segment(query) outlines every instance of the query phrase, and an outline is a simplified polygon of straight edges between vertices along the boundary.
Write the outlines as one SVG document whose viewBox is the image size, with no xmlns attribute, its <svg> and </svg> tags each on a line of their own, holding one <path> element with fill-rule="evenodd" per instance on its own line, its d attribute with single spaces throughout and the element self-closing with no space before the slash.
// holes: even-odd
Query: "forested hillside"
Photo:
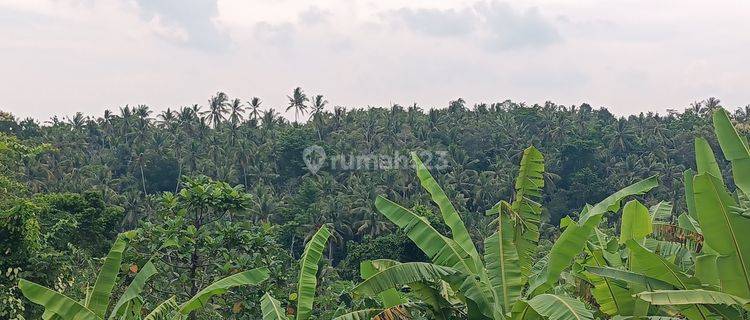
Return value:
<svg viewBox="0 0 750 320">
<path fill-rule="evenodd" d="M 25 299 L 17 282 L 22 277 L 86 302 L 99 283 L 97 275 L 121 243 L 114 274 L 119 276 L 112 298 L 121 296 L 149 264 L 158 270 L 141 290 L 138 305 L 149 311 L 180 302 L 192 319 L 230 318 L 258 319 L 272 310 L 301 319 L 328 319 L 360 308 L 406 306 L 388 311 L 404 318 L 499 319 L 533 307 L 536 316 L 554 319 L 585 319 L 581 317 L 554 317 L 541 311 L 554 290 L 577 297 L 574 307 L 592 309 L 596 318 L 633 314 L 647 300 L 655 311 L 659 297 L 646 296 L 625 308 L 616 302 L 646 290 L 619 278 L 615 302 L 599 300 L 608 271 L 597 270 L 577 278 L 575 272 L 554 271 L 554 260 L 546 261 L 556 239 L 571 241 L 564 233 L 592 227 L 587 221 L 599 222 L 601 247 L 576 258 L 579 269 L 604 256 L 614 269 L 636 261 L 662 259 L 648 254 L 666 249 L 643 248 L 636 242 L 653 233 L 655 240 L 683 245 L 662 256 L 693 278 L 695 259 L 685 256 L 686 247 L 700 254 L 704 239 L 699 228 L 675 233 L 680 214 L 693 210 L 684 183 L 687 169 L 726 177 L 728 189 L 735 190 L 730 163 L 707 158 L 735 160 L 721 153 L 711 116 L 722 112 L 719 100 L 712 98 L 663 115 L 652 113 L 622 117 L 592 106 L 532 105 L 511 102 L 467 105 L 461 98 L 442 108 L 403 106 L 356 108 L 333 107 L 323 96 L 307 97 L 299 87 L 289 96 L 289 106 L 265 106 L 258 97 L 243 101 L 218 93 L 205 103 L 156 112 L 148 106 L 124 106 L 93 117 L 81 114 L 44 121 L 17 118 L 4 112 L 0 121 L 1 140 L 0 259 L 0 317 L 40 318 L 44 309 Z M 408 270 L 435 277 L 421 280 L 452 287 L 456 295 L 417 286 L 445 300 L 436 313 L 435 301 L 423 301 L 415 311 L 400 291 L 386 291 L 381 279 L 366 280 L 353 295 L 351 289 L 373 274 L 391 267 L 386 261 L 412 262 Z M 408 157 L 409 166 L 385 169 L 374 166 L 347 168 L 323 165 L 318 171 L 309 170 L 302 153 L 310 146 L 320 146 L 329 160 L 337 156 L 380 155 Z M 441 251 L 414 239 L 419 219 L 406 223 L 398 212 L 403 209 L 430 222 L 425 227 L 454 239 L 445 245 L 468 255 L 464 268 L 439 262 Z M 241 284 L 255 284 L 262 273 L 269 279 L 261 285 L 241 286 L 213 299 L 210 308 L 192 308 L 190 301 L 216 280 L 248 270 L 258 270 Z M 502 256 L 506 244 L 518 245 L 516 295 L 495 288 L 508 282 L 494 276 L 496 253 Z M 731 120 L 741 136 L 750 128 L 750 106 L 731 112 Z M 647 233 L 631 223 L 653 206 L 650 220 L 661 221 L 664 227 L 649 227 Z M 647 312 L 642 314 L 681 316 L 721 311 L 705 308 L 692 300 L 694 309 L 671 312 Z M 520 185 L 525 167 L 539 165 L 531 173 L 535 187 Z M 634 194 L 638 200 L 624 205 L 629 221 L 619 217 L 620 202 Z M 642 188 L 613 199 L 618 190 L 634 184 Z M 480 299 L 468 293 L 474 290 L 494 292 Z M 279 116 L 280 108 L 295 112 L 291 120 Z M 472 274 L 457 286 L 453 281 L 458 274 Z M 516 238 L 501 231 L 503 225 L 516 230 Z M 724 292 L 744 298 L 744 288 Z M 304 278 L 313 281 L 311 289 L 296 282 Z M 307 260 L 314 261 L 315 270 L 305 270 Z M 709 148 L 696 158 L 696 146 Z M 552 266 L 532 265 L 541 258 Z M 120 315 L 142 313 L 123 308 Z M 200 307 L 210 298 L 195 298 Z M 623 237 L 624 224 L 633 232 Z M 104 302 L 101 319 L 110 307 Z M 707 288 L 700 285 L 676 289 Z M 518 227 L 520 221 L 534 227 Z"/>
</svg>

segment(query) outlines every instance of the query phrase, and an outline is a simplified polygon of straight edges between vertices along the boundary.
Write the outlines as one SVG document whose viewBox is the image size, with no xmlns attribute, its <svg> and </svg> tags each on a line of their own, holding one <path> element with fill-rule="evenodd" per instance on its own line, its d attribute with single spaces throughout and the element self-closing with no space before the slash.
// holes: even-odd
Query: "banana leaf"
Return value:
<svg viewBox="0 0 750 320">
<path fill-rule="evenodd" d="M 621 244 L 625 243 L 629 240 L 635 240 L 639 242 L 652 233 L 653 229 L 652 228 L 651 216 L 648 209 L 636 200 L 631 200 L 623 207 L 621 222 L 621 229 L 619 241 Z"/>
<path fill-rule="evenodd" d="M 595 227 L 599 224 L 604 213 L 619 210 L 621 201 L 628 196 L 639 195 L 647 192 L 658 185 L 656 175 L 644 180 L 637 182 L 618 191 L 603 200 L 592 207 L 585 207 L 581 213 L 581 217 L 577 223 L 569 223 L 558 239 L 553 245 L 547 256 L 548 263 L 540 272 L 533 275 L 528 291 L 532 296 L 545 292 L 553 287 L 560 277 L 562 271 L 572 264 L 573 260 L 585 247 L 586 242 L 594 231 Z"/>
<path fill-rule="evenodd" d="M 693 189 L 693 183 L 695 172 L 691 169 L 686 169 L 683 174 L 683 178 L 685 197 L 688 213 L 690 217 L 697 221 L 698 218 L 696 209 L 695 208 L 695 197 Z"/>
<path fill-rule="evenodd" d="M 157 273 L 155 265 L 149 260 L 138 272 L 126 290 L 116 303 L 110 315 L 109 319 L 111 320 L 115 319 L 123 313 L 123 308 L 131 301 L 139 297 L 144 288 L 147 281 Z"/>
<path fill-rule="evenodd" d="M 698 218 L 705 240 L 706 245 L 719 254 L 716 260 L 716 266 L 723 292 L 745 298 L 750 298 L 750 231 L 750 220 L 740 215 L 736 203 L 723 184 L 719 179 L 708 174 L 700 174 L 694 177 L 694 188 Z"/>
<path fill-rule="evenodd" d="M 315 291 L 317 284 L 317 279 L 318 265 L 331 233 L 324 224 L 313 236 L 307 244 L 300 260 L 300 269 L 297 293 L 297 311 L 296 320 L 306 320 L 311 316 L 315 295 Z"/>
<path fill-rule="evenodd" d="M 665 201 L 661 201 L 649 208 L 649 211 L 652 221 L 666 221 L 670 219 L 672 215 L 673 205 L 669 202 Z"/>
<path fill-rule="evenodd" d="M 541 294 L 527 301 L 528 306 L 534 310 L 537 314 L 549 319 L 560 320 L 593 320 L 593 313 L 587 309 L 584 303 L 576 299 L 561 295 L 545 294 Z"/>
<path fill-rule="evenodd" d="M 692 290 L 662 290 L 650 292 L 644 292 L 637 294 L 638 298 L 648 301 L 654 305 L 687 305 L 696 304 L 707 305 L 720 304 L 741 307 L 750 311 L 750 300 L 726 293 L 715 291 L 711 291 L 700 289 Z"/>
<path fill-rule="evenodd" d="M 87 302 L 86 307 L 96 314 L 99 318 L 104 318 L 108 307 L 114 286 L 115 286 L 120 269 L 123 253 L 127 245 L 128 240 L 132 235 L 132 233 L 123 233 L 118 236 L 110 250 L 98 275 L 92 291 L 90 297 Z"/>
<path fill-rule="evenodd" d="M 360 263 L 360 275 L 363 280 L 370 277 L 376 273 L 396 264 L 398 264 L 398 262 L 391 260 L 386 260 L 375 263 L 369 260 L 365 260 Z M 386 308 L 401 304 L 406 302 L 395 288 L 379 293 L 378 296 L 383 304 L 384 307 Z"/>
<path fill-rule="evenodd" d="M 55 314 L 62 320 L 99 320 L 103 319 L 83 305 L 64 295 L 30 281 L 24 279 L 20 279 L 18 285 L 23 295 L 31 301 L 44 307 L 45 311 L 49 311 Z"/>
<path fill-rule="evenodd" d="M 514 243 L 514 230 L 508 217 L 500 212 L 497 224 L 498 230 L 485 240 L 485 260 L 490 283 L 494 291 L 496 300 L 496 309 L 500 308 L 505 312 L 509 312 L 520 296 L 523 285 L 521 271 L 517 249 Z"/>
<path fill-rule="evenodd" d="M 515 198 L 511 205 L 512 211 L 522 219 L 517 224 L 515 231 L 514 239 L 517 249 L 521 273 L 525 278 L 530 275 L 534 257 L 537 251 L 539 239 L 539 230 L 541 213 L 542 207 L 540 203 L 544 181 L 543 174 L 545 169 L 543 155 L 535 147 L 531 146 L 524 150 L 518 175 L 515 182 Z"/>
<path fill-rule="evenodd" d="M 694 144 L 695 148 L 695 153 L 697 170 L 698 174 L 708 173 L 717 178 L 723 180 L 722 175 L 713 151 L 707 140 L 701 137 L 697 137 Z"/>
<path fill-rule="evenodd" d="M 186 315 L 195 310 L 205 306 L 213 296 L 222 294 L 234 287 L 248 285 L 256 285 L 266 280 L 269 275 L 269 270 L 264 267 L 242 272 L 226 277 L 215 282 L 200 291 L 194 296 L 192 298 L 181 305 L 179 311 L 182 314 Z"/>
<path fill-rule="evenodd" d="M 180 308 L 176 301 L 176 297 L 172 295 L 172 297 L 166 300 L 161 303 L 150 312 L 143 320 L 171 320 L 175 318 L 179 318 L 179 315 L 176 316 L 175 314 Z"/>
<path fill-rule="evenodd" d="M 278 300 L 274 299 L 269 293 L 265 293 L 261 299 L 261 304 L 262 320 L 287 320 L 288 318 L 285 313 L 285 310 L 281 306 Z"/>
<path fill-rule="evenodd" d="M 479 255 L 469 234 L 459 214 L 442 189 L 416 154 L 412 153 L 411 155 L 416 167 L 417 175 L 423 188 L 431 195 L 431 199 L 438 205 L 443 219 L 445 223 L 451 230 L 452 239 L 467 253 L 471 256 L 475 264 L 473 270 L 476 272 L 481 269 Z"/>
<path fill-rule="evenodd" d="M 728 113 L 725 110 L 721 109 L 714 112 L 713 119 L 714 130 L 725 158 L 731 162 L 732 172 L 734 182 L 741 191 L 746 195 L 750 195 L 750 153 L 746 139 L 738 133 L 730 121 Z"/>
</svg>

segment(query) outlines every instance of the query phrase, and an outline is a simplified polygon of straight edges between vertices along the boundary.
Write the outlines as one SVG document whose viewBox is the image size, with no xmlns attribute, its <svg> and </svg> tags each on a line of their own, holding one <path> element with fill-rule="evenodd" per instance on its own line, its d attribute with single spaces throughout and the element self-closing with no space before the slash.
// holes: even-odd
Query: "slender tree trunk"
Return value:
<svg viewBox="0 0 750 320">
<path fill-rule="evenodd" d="M 146 189 L 145 179 L 143 167 L 142 161 L 139 166 L 140 166 L 140 170 L 141 176 L 142 184 L 144 195 L 145 196 L 147 196 L 148 195 Z"/>
</svg>

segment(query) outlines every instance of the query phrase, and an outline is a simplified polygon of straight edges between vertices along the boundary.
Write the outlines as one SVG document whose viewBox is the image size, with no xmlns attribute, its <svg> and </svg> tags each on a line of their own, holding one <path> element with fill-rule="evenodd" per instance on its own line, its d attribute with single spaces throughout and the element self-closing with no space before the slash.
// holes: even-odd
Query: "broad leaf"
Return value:
<svg viewBox="0 0 750 320">
<path fill-rule="evenodd" d="M 633 297 L 631 296 L 626 282 L 619 280 L 600 276 L 593 273 L 588 273 L 587 276 L 594 287 L 591 292 L 599 305 L 602 312 L 609 315 L 624 314 L 632 314 L 635 301 Z M 602 253 L 602 249 L 597 248 L 591 252 L 587 264 L 590 266 L 603 267 L 608 265 Z"/>
<path fill-rule="evenodd" d="M 18 286 L 24 296 L 34 303 L 41 305 L 45 308 L 45 312 L 48 311 L 54 313 L 63 320 L 101 320 L 101 317 L 97 316 L 94 312 L 88 309 L 83 305 L 64 295 L 56 292 L 48 288 L 20 278 Z"/>
<path fill-rule="evenodd" d="M 708 141 L 701 137 L 697 137 L 694 144 L 695 148 L 695 153 L 697 170 L 698 174 L 702 174 L 707 173 L 719 179 L 722 179 L 722 174 L 715 157 L 713 151 L 708 142 Z"/>
<path fill-rule="evenodd" d="M 412 159 L 415 164 L 418 177 L 423 188 L 428 191 L 433 201 L 438 205 L 443 219 L 445 223 L 451 230 L 452 239 L 466 252 L 471 256 L 476 266 L 472 269 L 476 272 L 481 269 L 479 255 L 469 234 L 460 216 L 442 189 L 416 154 L 412 153 Z"/>
<path fill-rule="evenodd" d="M 684 171 L 683 176 L 684 188 L 686 204 L 690 217 L 696 220 L 698 219 L 697 212 L 695 208 L 695 197 L 693 189 L 693 182 L 695 173 L 692 169 L 688 169 Z"/>
<path fill-rule="evenodd" d="M 498 230 L 485 240 L 485 260 L 490 283 L 495 293 L 496 304 L 500 306 L 504 312 L 509 312 L 520 296 L 523 285 L 517 249 L 513 242 L 514 230 L 508 216 L 499 213 L 497 224 Z"/>
<path fill-rule="evenodd" d="M 584 303 L 576 299 L 560 295 L 546 294 L 541 294 L 527 301 L 528 305 L 538 314 L 549 319 L 560 320 L 589 320 L 593 319 L 593 313 L 587 309 Z"/>
<path fill-rule="evenodd" d="M 524 277 L 528 277 L 531 272 L 532 260 L 538 248 L 540 219 L 542 207 L 540 203 L 544 181 L 543 175 L 544 171 L 544 157 L 535 147 L 531 146 L 524 150 L 520 166 L 519 173 L 515 182 L 515 195 L 514 200 L 511 205 L 512 211 L 522 219 L 517 222 L 514 238 L 520 262 L 521 272 Z"/>
<path fill-rule="evenodd" d="M 175 313 L 179 311 L 179 306 L 176 301 L 176 297 L 172 295 L 172 297 L 166 300 L 161 303 L 150 312 L 143 320 L 171 320 L 175 318 L 179 319 L 179 315 L 175 316 Z"/>
<path fill-rule="evenodd" d="M 672 215 L 673 205 L 669 202 L 665 201 L 661 201 L 649 208 L 649 211 L 652 221 L 665 221 L 670 219 Z"/>
<path fill-rule="evenodd" d="M 663 290 L 651 292 L 644 292 L 637 294 L 638 298 L 648 301 L 652 304 L 657 305 L 689 305 L 694 304 L 707 305 L 720 304 L 734 306 L 739 306 L 744 308 L 750 310 L 750 300 L 726 293 L 715 291 L 710 291 L 699 289 L 693 290 Z"/>
<path fill-rule="evenodd" d="M 149 260 L 138 272 L 124 293 L 119 299 L 110 315 L 109 319 L 115 319 L 120 315 L 121 315 L 125 306 L 134 299 L 138 298 L 144 288 L 146 283 L 151 277 L 157 273 L 156 266 Z"/>
<path fill-rule="evenodd" d="M 122 260 L 123 253 L 127 245 L 128 239 L 133 233 L 123 233 L 118 236 L 111 248 L 97 277 L 90 297 L 87 302 L 86 307 L 92 311 L 101 318 L 104 318 L 110 301 L 109 301 L 119 273 Z"/>
<path fill-rule="evenodd" d="M 269 271 L 267 268 L 263 267 L 242 272 L 226 277 L 215 282 L 200 291 L 189 300 L 181 305 L 179 312 L 186 315 L 195 310 L 205 306 L 213 296 L 225 293 L 230 289 L 234 287 L 248 285 L 256 285 L 266 280 L 269 275 Z"/>
<path fill-rule="evenodd" d="M 653 229 L 652 228 L 651 217 L 648 209 L 636 200 L 631 200 L 624 206 L 621 221 L 621 229 L 619 241 L 621 244 L 626 242 L 629 240 L 634 240 L 639 242 L 652 233 Z"/>
<path fill-rule="evenodd" d="M 728 113 L 722 109 L 714 112 L 713 117 L 714 130 L 725 158 L 731 162 L 733 179 L 736 185 L 746 195 L 750 195 L 750 153 L 747 142 L 737 131 L 731 123 Z"/>
<path fill-rule="evenodd" d="M 705 174 L 698 174 L 694 180 L 694 188 L 698 217 L 706 245 L 719 254 L 716 260 L 717 270 L 723 292 L 736 295 L 745 298 L 750 298 L 750 231 L 750 220 L 738 214 L 735 201 L 718 178 Z"/>
<path fill-rule="evenodd" d="M 261 299 L 261 304 L 262 320 L 286 320 L 288 319 L 285 313 L 285 311 L 281 306 L 278 300 L 274 299 L 269 293 L 265 293 Z"/>
<path fill-rule="evenodd" d="M 585 270 L 598 276 L 640 285 L 650 290 L 665 290 L 674 289 L 674 286 L 666 282 L 640 274 L 629 271 L 605 267 L 597 267 L 587 266 Z"/>
<path fill-rule="evenodd" d="M 536 274 L 530 282 L 529 292 L 533 295 L 545 292 L 551 288 L 558 280 L 563 270 L 572 264 L 574 257 L 584 250 L 586 242 L 594 231 L 593 230 L 599 223 L 603 214 L 609 211 L 615 211 L 619 210 L 621 201 L 625 198 L 629 196 L 642 194 L 659 185 L 655 176 L 633 184 L 618 191 L 594 206 L 589 208 L 587 207 L 581 214 L 581 219 L 576 223 L 572 223 L 568 225 L 554 244 L 548 255 L 547 259 L 548 263 L 540 273 Z"/>
<path fill-rule="evenodd" d="M 318 264 L 331 234 L 325 225 L 316 232 L 307 244 L 300 260 L 300 269 L 297 293 L 297 311 L 296 320 L 305 320 L 309 318 L 312 313 L 312 309 L 315 296 L 315 291 L 317 284 L 317 280 Z"/>
<path fill-rule="evenodd" d="M 363 280 L 370 277 L 376 273 L 396 264 L 398 264 L 398 262 L 391 260 L 380 260 L 379 262 L 375 263 L 369 260 L 365 260 L 360 263 L 360 275 Z M 394 288 L 380 293 L 378 296 L 386 308 L 401 304 L 406 302 L 401 297 L 400 293 Z"/>
<path fill-rule="evenodd" d="M 480 290 L 476 296 L 468 297 L 477 303 L 476 307 L 487 317 L 492 317 L 492 309 L 490 301 L 491 290 L 481 281 L 483 275 L 478 273 L 474 269 L 475 265 L 472 258 L 453 240 L 442 235 L 430 225 L 426 219 L 399 205 L 379 195 L 375 203 L 376 208 L 392 222 L 402 229 L 413 242 L 427 255 L 434 264 L 455 269 L 466 275 L 472 275 L 465 278 L 463 283 L 464 289 L 471 289 L 473 295 L 475 289 Z"/>
</svg>

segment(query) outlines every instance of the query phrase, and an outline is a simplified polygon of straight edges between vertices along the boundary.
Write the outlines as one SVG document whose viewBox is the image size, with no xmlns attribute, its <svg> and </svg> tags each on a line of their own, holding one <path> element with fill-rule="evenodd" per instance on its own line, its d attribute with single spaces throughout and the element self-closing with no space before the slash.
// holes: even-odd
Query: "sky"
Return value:
<svg viewBox="0 0 750 320">
<path fill-rule="evenodd" d="M 0 0 L 0 110 L 12 112 L 19 118 L 32 117 L 44 121 L 54 115 L 65 116 L 80 111 L 88 115 L 101 115 L 104 110 L 129 105 L 147 104 L 156 111 L 194 104 L 206 105 L 208 98 L 219 90 L 244 101 L 258 95 L 266 108 L 285 109 L 290 91 L 299 85 L 310 95 L 323 94 L 332 106 L 361 107 L 417 104 L 425 108 L 446 106 L 448 102 L 462 96 L 469 104 L 510 100 L 532 104 L 548 101 L 566 105 L 588 103 L 622 115 L 683 108 L 692 103 L 715 95 L 727 107 L 750 105 L 750 1 L 570 0 L 408 0 L 359 1 L 355 0 Z"/>
</svg>

